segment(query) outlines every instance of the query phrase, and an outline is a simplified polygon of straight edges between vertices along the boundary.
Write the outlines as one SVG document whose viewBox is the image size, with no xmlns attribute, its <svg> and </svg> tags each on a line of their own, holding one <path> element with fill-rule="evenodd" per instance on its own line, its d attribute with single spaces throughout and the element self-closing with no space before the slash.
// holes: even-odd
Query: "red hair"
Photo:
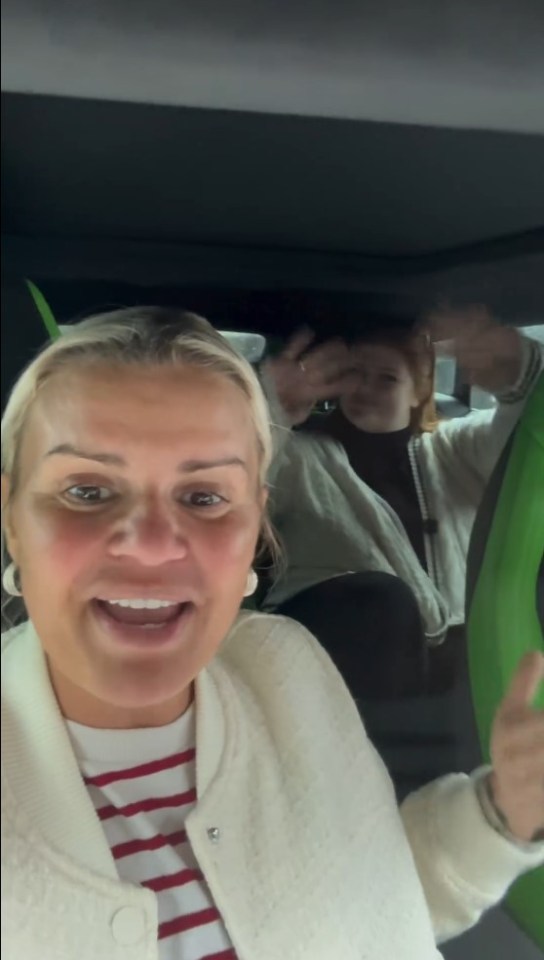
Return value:
<svg viewBox="0 0 544 960">
<path fill-rule="evenodd" d="M 411 412 L 411 428 L 414 433 L 433 432 L 439 421 L 435 400 L 435 352 L 430 336 L 423 329 L 409 329 L 396 327 L 370 331 L 366 334 L 358 334 L 355 339 L 356 344 L 366 343 L 386 346 L 400 354 L 408 368 L 414 384 L 418 404 Z"/>
</svg>

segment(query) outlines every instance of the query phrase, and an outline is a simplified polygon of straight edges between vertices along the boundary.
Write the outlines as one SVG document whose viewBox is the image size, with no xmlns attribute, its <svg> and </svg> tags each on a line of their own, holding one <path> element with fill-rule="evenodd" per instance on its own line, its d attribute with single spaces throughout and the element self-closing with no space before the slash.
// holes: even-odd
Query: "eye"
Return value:
<svg viewBox="0 0 544 960">
<path fill-rule="evenodd" d="M 182 502 L 188 506 L 202 509 L 211 508 L 223 505 L 227 502 L 225 498 L 214 492 L 208 491 L 194 491 L 182 497 Z"/>
<path fill-rule="evenodd" d="M 91 505 L 102 504 L 112 499 L 114 495 L 112 491 L 108 488 L 93 484 L 79 484 L 68 488 L 64 493 L 65 497 L 73 502 L 84 505 Z"/>
</svg>

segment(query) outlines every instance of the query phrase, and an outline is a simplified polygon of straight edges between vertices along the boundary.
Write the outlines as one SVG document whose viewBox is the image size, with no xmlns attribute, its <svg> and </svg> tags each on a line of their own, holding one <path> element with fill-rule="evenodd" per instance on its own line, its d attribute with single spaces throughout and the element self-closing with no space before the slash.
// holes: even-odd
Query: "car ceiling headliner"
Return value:
<svg viewBox="0 0 544 960">
<path fill-rule="evenodd" d="M 4 95 L 2 132 L 4 232 L 26 235 L 101 238 L 333 251 L 395 257 L 426 254 L 466 246 L 539 228 L 544 222 L 544 138 L 484 132 L 183 109 L 58 98 Z"/>
<path fill-rule="evenodd" d="M 544 6 L 540 0 L 456 0 L 450 4 L 429 0 L 296 0 L 198 0 L 85 0 L 2 0 L 2 62 L 3 90 L 222 109 L 531 132 L 544 132 Z"/>
</svg>

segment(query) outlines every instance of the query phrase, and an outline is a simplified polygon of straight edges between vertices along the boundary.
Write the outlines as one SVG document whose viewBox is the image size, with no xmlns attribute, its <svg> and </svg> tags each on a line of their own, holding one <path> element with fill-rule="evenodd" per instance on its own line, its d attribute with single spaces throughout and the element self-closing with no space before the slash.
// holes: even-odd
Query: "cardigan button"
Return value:
<svg viewBox="0 0 544 960">
<path fill-rule="evenodd" d="M 141 941 L 146 935 L 147 921 L 146 915 L 144 911 L 135 907 L 123 907 L 114 914 L 111 921 L 111 926 L 113 938 L 119 945 L 126 946 L 134 945 Z"/>
</svg>

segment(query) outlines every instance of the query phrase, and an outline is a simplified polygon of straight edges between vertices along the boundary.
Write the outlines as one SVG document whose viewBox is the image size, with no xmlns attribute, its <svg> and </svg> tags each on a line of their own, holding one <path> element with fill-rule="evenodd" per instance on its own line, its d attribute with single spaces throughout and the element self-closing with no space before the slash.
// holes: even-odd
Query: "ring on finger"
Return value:
<svg viewBox="0 0 544 960">
<path fill-rule="evenodd" d="M 299 368 L 302 373 L 302 374 L 306 374 L 307 370 L 306 366 L 302 360 L 299 360 L 298 363 Z"/>
</svg>

